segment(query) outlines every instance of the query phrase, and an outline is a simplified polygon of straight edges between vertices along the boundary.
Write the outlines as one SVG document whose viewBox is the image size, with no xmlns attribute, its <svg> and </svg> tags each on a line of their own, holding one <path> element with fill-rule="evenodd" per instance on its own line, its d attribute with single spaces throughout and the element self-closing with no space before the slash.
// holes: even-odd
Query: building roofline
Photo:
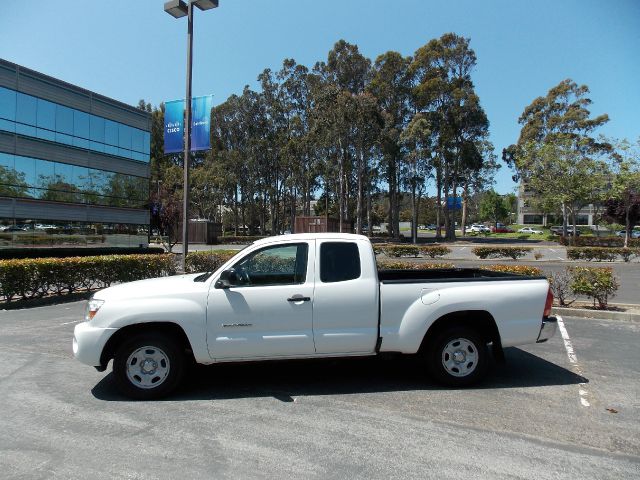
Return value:
<svg viewBox="0 0 640 480">
<path fill-rule="evenodd" d="M 0 66 L 14 70 L 21 75 L 27 75 L 55 86 L 63 88 L 73 92 L 120 108 L 134 114 L 138 114 L 145 117 L 149 117 L 149 113 L 134 106 L 87 89 L 83 88 L 71 83 L 64 81 L 29 68 L 9 61 L 0 57 Z"/>
</svg>

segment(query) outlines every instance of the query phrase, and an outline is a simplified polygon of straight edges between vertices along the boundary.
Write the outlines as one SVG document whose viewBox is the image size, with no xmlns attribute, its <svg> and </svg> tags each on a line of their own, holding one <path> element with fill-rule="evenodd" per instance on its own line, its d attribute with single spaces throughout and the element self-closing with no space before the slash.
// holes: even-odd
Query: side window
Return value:
<svg viewBox="0 0 640 480">
<path fill-rule="evenodd" d="M 254 252 L 234 265 L 241 285 L 249 286 L 301 284 L 305 282 L 306 274 L 308 247 L 307 243 L 282 245 L 265 248 Z"/>
<path fill-rule="evenodd" d="M 328 283 L 345 281 L 359 278 L 361 274 L 361 269 L 358 246 L 354 243 L 338 242 L 326 242 L 321 244 L 320 253 L 320 278 L 323 283 Z"/>
</svg>

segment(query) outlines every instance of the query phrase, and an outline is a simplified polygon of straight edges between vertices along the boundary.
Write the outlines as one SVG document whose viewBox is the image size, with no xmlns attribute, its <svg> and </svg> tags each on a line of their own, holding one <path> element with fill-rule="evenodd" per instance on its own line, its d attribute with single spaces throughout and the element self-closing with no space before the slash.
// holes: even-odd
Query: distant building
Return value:
<svg viewBox="0 0 640 480">
<path fill-rule="evenodd" d="M 538 225 L 549 226 L 562 224 L 562 215 L 559 213 L 549 213 L 542 212 L 535 207 L 533 200 L 535 196 L 535 192 L 527 188 L 521 183 L 518 192 L 518 202 L 517 223 L 525 225 Z M 594 217 L 596 213 L 596 209 L 593 204 L 589 204 L 581 209 L 576 216 L 576 224 L 581 225 L 590 226 L 594 225 Z M 561 207 L 557 207 L 559 212 Z"/>
<path fill-rule="evenodd" d="M 59 246 L 77 245 L 134 246 L 148 243 L 149 225 L 149 189 L 150 115 L 139 109 L 9 62 L 0 58 L 0 247 Z"/>
</svg>

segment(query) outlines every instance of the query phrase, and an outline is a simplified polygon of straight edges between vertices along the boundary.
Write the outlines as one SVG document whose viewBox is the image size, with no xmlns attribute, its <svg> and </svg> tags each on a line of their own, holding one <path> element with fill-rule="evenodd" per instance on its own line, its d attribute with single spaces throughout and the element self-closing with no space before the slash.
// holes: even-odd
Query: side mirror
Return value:
<svg viewBox="0 0 640 480">
<path fill-rule="evenodd" d="M 235 269 L 231 268 L 221 272 L 219 279 L 216 281 L 215 286 L 216 289 L 227 289 L 238 284 L 238 277 Z"/>
</svg>

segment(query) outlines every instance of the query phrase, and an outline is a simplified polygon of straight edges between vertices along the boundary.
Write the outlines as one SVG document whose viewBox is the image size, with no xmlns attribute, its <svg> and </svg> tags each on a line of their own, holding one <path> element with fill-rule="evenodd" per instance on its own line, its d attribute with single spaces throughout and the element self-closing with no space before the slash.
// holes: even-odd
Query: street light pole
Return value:
<svg viewBox="0 0 640 480">
<path fill-rule="evenodd" d="M 191 140 L 191 120 L 192 86 L 192 57 L 193 35 L 193 3 L 189 1 L 188 6 L 187 60 L 186 95 L 185 104 L 185 121 L 184 162 L 183 169 L 184 173 L 183 182 L 183 217 L 182 228 L 183 252 L 181 260 L 181 269 L 182 273 L 186 273 L 186 259 L 188 251 L 189 195 L 189 176 Z"/>
<path fill-rule="evenodd" d="M 186 2 L 183 0 L 170 0 L 164 4 L 164 10 L 175 18 L 180 18 L 186 15 L 188 19 L 187 44 L 187 66 L 185 110 L 185 129 L 183 179 L 183 205 L 182 236 L 183 252 L 181 260 L 181 271 L 186 274 L 186 258 L 188 251 L 189 197 L 189 176 L 190 160 L 191 138 L 191 132 L 192 72 L 193 23 L 193 7 L 195 6 L 202 10 L 207 10 L 218 7 L 218 0 L 191 0 Z"/>
</svg>

